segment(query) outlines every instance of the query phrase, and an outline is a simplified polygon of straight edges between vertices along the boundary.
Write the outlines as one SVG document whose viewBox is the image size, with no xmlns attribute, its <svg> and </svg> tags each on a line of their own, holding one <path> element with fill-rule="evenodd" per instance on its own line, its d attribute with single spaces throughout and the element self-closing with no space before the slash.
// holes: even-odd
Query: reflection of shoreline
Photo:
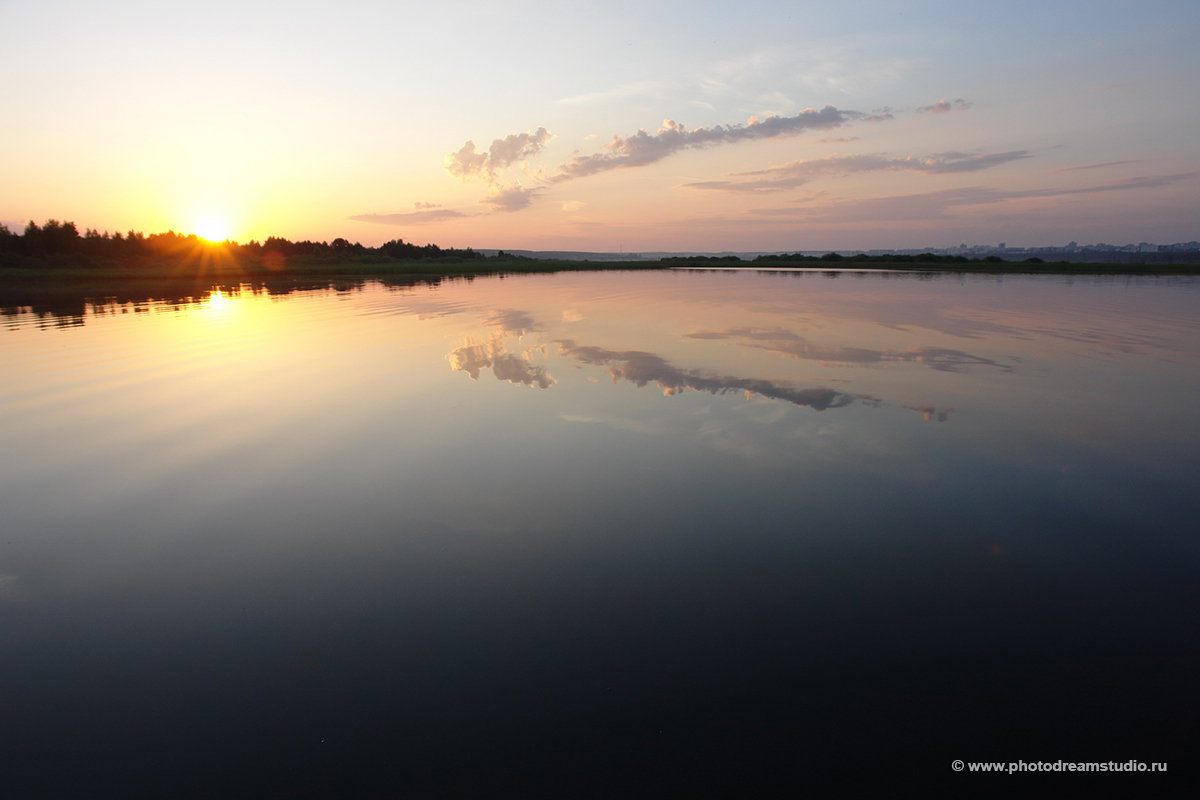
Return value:
<svg viewBox="0 0 1200 800">
<path fill-rule="evenodd" d="M 84 325 L 88 318 L 110 316 L 131 310 L 141 311 L 153 306 L 170 306 L 179 310 L 202 305 L 216 291 L 234 299 L 243 295 L 280 297 L 311 291 L 362 292 L 370 282 L 392 290 L 423 285 L 436 286 L 444 281 L 470 281 L 471 277 L 413 276 L 388 277 L 372 276 L 338 278 L 319 278 L 315 276 L 287 276 L 213 282 L 192 277 L 131 277 L 114 284 L 95 284 L 83 279 L 58 283 L 0 281 L 0 318 L 7 318 L 10 327 L 15 327 L 22 316 L 31 315 L 38 320 L 37 327 L 72 327 Z"/>
</svg>

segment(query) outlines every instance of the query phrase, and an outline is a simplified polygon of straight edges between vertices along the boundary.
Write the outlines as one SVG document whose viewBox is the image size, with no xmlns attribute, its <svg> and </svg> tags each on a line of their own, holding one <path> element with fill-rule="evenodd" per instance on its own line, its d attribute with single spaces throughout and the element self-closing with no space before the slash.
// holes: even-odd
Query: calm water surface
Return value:
<svg viewBox="0 0 1200 800">
<path fill-rule="evenodd" d="M 9 309 L 0 326 L 0 755 L 5 791 L 18 796 L 661 796 L 669 789 L 744 795 L 757 787 L 904 774 L 978 790 L 984 777 L 951 774 L 951 760 L 1168 760 L 1174 773 L 1195 757 L 1200 662 L 1196 477 L 1200 472 L 1200 282 L 1190 279 L 679 272 L 572 273 L 273 295 L 246 287 L 189 302 L 91 303 L 68 315 Z"/>
</svg>

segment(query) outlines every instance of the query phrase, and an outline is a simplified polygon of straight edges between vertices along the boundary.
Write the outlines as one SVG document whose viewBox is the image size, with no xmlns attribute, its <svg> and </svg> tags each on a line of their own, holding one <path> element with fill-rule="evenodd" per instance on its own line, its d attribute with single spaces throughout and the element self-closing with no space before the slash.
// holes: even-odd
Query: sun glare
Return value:
<svg viewBox="0 0 1200 800">
<path fill-rule="evenodd" d="M 229 239 L 229 231 L 228 226 L 223 219 L 215 217 L 206 217 L 197 221 L 195 227 L 195 231 L 198 236 L 210 242 L 221 242 Z"/>
</svg>

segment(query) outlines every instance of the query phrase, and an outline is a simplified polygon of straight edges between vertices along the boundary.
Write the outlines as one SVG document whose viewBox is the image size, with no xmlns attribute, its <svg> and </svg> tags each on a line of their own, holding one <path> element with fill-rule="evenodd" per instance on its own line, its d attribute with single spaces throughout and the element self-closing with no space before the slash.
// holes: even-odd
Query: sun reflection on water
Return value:
<svg viewBox="0 0 1200 800">
<path fill-rule="evenodd" d="M 231 294 L 221 289 L 211 290 L 208 296 L 201 304 L 201 309 L 209 321 L 226 323 L 231 321 L 237 316 L 239 303 L 239 299 Z"/>
</svg>

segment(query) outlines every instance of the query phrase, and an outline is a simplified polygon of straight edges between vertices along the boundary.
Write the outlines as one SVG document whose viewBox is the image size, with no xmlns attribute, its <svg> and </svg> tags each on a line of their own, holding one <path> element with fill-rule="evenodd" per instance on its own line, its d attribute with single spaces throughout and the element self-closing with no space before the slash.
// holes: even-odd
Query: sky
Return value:
<svg viewBox="0 0 1200 800">
<path fill-rule="evenodd" d="M 103 231 L 184 232 L 247 241 L 272 235 L 326 241 L 341 237 L 373 246 L 392 239 L 448 247 L 603 251 L 762 251 L 934 247 L 1003 242 L 1013 246 L 1200 240 L 1200 47 L 1200 2 L 1128 2 L 739 2 L 455 2 L 83 2 L 0 0 L 0 221 L 14 231 L 52 218 Z"/>
</svg>

